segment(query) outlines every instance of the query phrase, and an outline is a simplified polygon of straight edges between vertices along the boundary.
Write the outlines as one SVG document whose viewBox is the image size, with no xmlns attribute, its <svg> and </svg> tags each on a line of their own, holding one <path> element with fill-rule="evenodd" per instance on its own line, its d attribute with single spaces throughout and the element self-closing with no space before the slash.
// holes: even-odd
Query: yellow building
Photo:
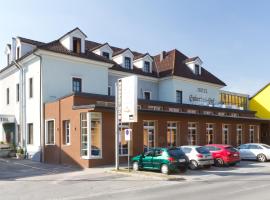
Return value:
<svg viewBox="0 0 270 200">
<path fill-rule="evenodd" d="M 250 110 L 256 111 L 257 112 L 256 115 L 257 117 L 265 119 L 270 119 L 270 83 L 269 83 L 259 91 L 250 99 L 249 106 Z"/>
</svg>

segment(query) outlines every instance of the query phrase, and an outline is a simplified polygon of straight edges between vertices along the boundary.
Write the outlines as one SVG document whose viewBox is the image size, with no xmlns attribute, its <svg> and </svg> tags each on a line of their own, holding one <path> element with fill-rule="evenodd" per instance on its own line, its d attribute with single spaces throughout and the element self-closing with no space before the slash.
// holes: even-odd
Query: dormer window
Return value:
<svg viewBox="0 0 270 200">
<path fill-rule="evenodd" d="M 73 37 L 73 52 L 76 53 L 81 53 L 81 39 L 79 38 Z"/>
<path fill-rule="evenodd" d="M 196 64 L 195 67 L 195 75 L 200 75 L 200 66 Z"/>
<path fill-rule="evenodd" d="M 102 56 L 108 59 L 110 59 L 110 54 L 107 52 L 102 52 Z"/>
<path fill-rule="evenodd" d="M 127 69 L 131 69 L 131 58 L 129 57 L 125 57 L 124 60 L 124 67 Z"/>
<path fill-rule="evenodd" d="M 150 62 L 146 61 L 145 60 L 144 65 L 143 71 L 149 73 L 150 73 Z"/>
<path fill-rule="evenodd" d="M 16 59 L 19 59 L 20 57 L 20 49 L 19 45 L 16 49 Z"/>
</svg>

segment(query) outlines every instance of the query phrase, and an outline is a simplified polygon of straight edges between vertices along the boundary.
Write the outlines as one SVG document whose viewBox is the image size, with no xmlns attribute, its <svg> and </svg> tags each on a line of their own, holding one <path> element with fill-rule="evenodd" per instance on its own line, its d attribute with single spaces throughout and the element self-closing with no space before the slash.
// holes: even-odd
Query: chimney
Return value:
<svg viewBox="0 0 270 200">
<path fill-rule="evenodd" d="M 161 61 L 165 58 L 166 52 L 167 51 L 162 51 L 160 55 L 160 61 Z"/>
</svg>

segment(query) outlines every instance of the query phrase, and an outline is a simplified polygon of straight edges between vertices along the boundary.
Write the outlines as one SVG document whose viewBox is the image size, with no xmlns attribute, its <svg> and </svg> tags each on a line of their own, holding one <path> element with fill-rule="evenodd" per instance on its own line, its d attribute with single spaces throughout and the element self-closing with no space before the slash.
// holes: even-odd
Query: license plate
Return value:
<svg viewBox="0 0 270 200">
<path fill-rule="evenodd" d="M 234 154 L 234 157 L 238 157 L 238 154 Z"/>
<path fill-rule="evenodd" d="M 179 159 L 179 162 L 186 162 L 186 160 L 184 159 Z"/>
</svg>

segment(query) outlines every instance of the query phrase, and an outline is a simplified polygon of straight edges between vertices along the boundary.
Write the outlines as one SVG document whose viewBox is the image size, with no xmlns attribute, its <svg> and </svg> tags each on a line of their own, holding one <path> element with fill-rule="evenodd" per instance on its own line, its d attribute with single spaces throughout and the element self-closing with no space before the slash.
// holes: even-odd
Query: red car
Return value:
<svg viewBox="0 0 270 200">
<path fill-rule="evenodd" d="M 235 148 L 229 145 L 215 144 L 210 144 L 205 146 L 211 153 L 214 159 L 214 162 L 216 166 L 221 166 L 228 165 L 233 166 L 241 160 L 240 157 L 239 151 Z"/>
</svg>

